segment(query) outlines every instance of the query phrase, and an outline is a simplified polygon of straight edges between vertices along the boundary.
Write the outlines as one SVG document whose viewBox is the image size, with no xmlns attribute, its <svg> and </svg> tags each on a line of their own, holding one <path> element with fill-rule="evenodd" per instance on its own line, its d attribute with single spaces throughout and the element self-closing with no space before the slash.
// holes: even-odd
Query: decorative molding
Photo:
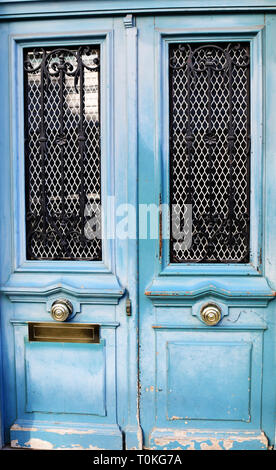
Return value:
<svg viewBox="0 0 276 470">
<path fill-rule="evenodd" d="M 187 5 L 183 5 L 183 0 L 159 0 L 158 5 L 157 2 L 146 0 L 124 0 L 120 1 L 96 0 L 83 0 L 79 2 L 67 1 L 54 2 L 47 0 L 8 0 L 0 3 L 0 18 L 5 19 L 20 18 L 63 17 L 73 17 L 106 15 L 142 13 L 174 13 L 196 11 L 262 11 L 272 11 L 276 9 L 276 4 L 275 0 L 244 0 L 243 2 L 236 0 L 197 0 L 190 0 Z"/>
<path fill-rule="evenodd" d="M 36 287 L 26 286 L 22 287 L 16 286 L 4 286 L 1 290 L 2 293 L 8 296 L 11 302 L 45 302 L 47 299 L 47 308 L 49 311 L 50 304 L 55 298 L 57 296 L 62 295 L 69 296 L 70 300 L 73 296 L 73 302 L 75 298 L 80 299 L 86 303 L 90 304 L 117 305 L 120 299 L 124 294 L 124 289 L 118 289 L 118 286 L 111 288 L 103 285 L 101 289 L 85 288 L 81 289 L 69 286 L 63 283 L 63 284 L 51 285 L 44 287 Z M 77 311 L 79 311 L 79 304 L 77 307 Z M 78 304 L 82 302 L 77 302 Z"/>
<path fill-rule="evenodd" d="M 120 323 L 118 322 L 102 322 L 98 321 L 96 322 L 101 328 L 108 329 L 115 329 L 120 326 Z M 12 325 L 17 326 L 24 326 L 28 324 L 31 320 L 21 319 L 11 319 L 10 322 Z M 81 323 L 83 324 L 87 324 L 86 323 L 90 325 L 90 324 L 94 322 L 92 322 Z M 40 322 L 37 321 L 36 323 L 46 323 L 42 321 Z M 56 322 L 53 322 L 53 324 L 56 324 Z M 75 322 L 75 324 L 77 323 L 79 322 Z"/>
<path fill-rule="evenodd" d="M 204 297 L 208 298 L 212 296 L 223 299 L 228 302 L 239 301 L 239 305 L 248 305 L 252 303 L 266 306 L 269 301 L 275 298 L 275 292 L 269 287 L 268 283 L 264 277 L 260 277 L 244 278 L 246 277 L 230 278 L 223 277 L 217 278 L 205 278 L 203 277 L 191 278 L 176 276 L 169 279 L 163 278 L 157 278 L 152 283 L 145 291 L 145 295 L 153 301 L 154 305 L 162 305 L 162 303 L 176 303 L 179 301 L 184 304 L 191 304 L 196 300 Z"/>
<path fill-rule="evenodd" d="M 231 331 L 235 330 L 239 331 L 244 330 L 244 331 L 253 330 L 266 330 L 268 326 L 264 323 L 257 326 L 253 324 L 239 325 L 234 326 L 230 325 L 228 326 L 224 324 L 219 326 L 215 326 L 215 329 L 214 328 L 213 326 L 209 326 L 202 324 L 196 326 L 197 330 L 203 330 L 210 329 L 214 331 L 216 330 L 223 331 Z M 176 331 L 185 330 L 192 330 L 196 329 L 194 324 L 189 325 L 175 324 L 167 324 L 162 324 L 156 325 L 152 325 L 153 330 L 178 330 Z"/>
</svg>

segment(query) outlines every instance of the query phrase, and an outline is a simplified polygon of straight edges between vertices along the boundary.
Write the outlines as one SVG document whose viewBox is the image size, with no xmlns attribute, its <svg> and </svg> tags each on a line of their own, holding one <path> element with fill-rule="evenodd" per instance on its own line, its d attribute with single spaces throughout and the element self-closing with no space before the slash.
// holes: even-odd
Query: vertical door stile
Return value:
<svg viewBox="0 0 276 470">
<path fill-rule="evenodd" d="M 127 202 L 130 207 L 128 214 L 129 218 L 128 223 L 129 236 L 128 241 L 128 251 L 127 255 L 128 263 L 128 290 L 129 314 L 127 319 L 128 335 L 128 362 L 129 390 L 130 398 L 128 402 L 128 415 L 129 423 L 127 427 L 126 438 L 126 448 L 129 449 L 133 448 L 142 449 L 142 433 L 140 425 L 139 396 L 139 353 L 138 349 L 139 327 L 138 284 L 139 272 L 137 251 L 138 247 L 138 181 L 137 144 L 138 120 L 137 113 L 138 99 L 137 95 L 138 91 L 137 73 L 138 61 L 138 33 L 136 25 L 136 19 L 132 14 L 128 14 L 124 19 L 125 32 L 126 76 L 127 110 Z"/>
</svg>

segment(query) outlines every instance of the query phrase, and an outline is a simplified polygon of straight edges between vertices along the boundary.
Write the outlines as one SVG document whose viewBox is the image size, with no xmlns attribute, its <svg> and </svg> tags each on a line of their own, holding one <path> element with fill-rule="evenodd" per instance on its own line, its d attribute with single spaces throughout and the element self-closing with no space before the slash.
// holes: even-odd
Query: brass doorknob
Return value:
<svg viewBox="0 0 276 470">
<path fill-rule="evenodd" d="M 200 313 L 202 319 L 207 325 L 212 326 L 217 324 L 221 319 L 221 310 L 219 306 L 215 304 L 211 303 L 202 306 Z"/>
<path fill-rule="evenodd" d="M 59 321 L 66 321 L 68 317 L 72 314 L 73 310 L 73 308 L 72 304 L 69 300 L 65 299 L 56 299 L 58 300 L 54 301 L 51 307 L 51 314 L 54 320 Z"/>
</svg>

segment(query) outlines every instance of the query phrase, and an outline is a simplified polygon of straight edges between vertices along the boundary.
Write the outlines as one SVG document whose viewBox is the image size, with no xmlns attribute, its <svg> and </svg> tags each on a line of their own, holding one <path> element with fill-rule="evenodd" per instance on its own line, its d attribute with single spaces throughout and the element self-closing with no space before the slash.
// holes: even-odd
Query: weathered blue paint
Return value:
<svg viewBox="0 0 276 470">
<path fill-rule="evenodd" d="M 184 431 L 180 432 L 169 430 L 165 432 L 161 429 L 154 429 L 151 435 L 150 445 L 152 449 L 161 450 L 161 449 L 174 450 L 253 450 L 267 450 L 268 443 L 264 433 L 248 432 L 243 436 L 238 432 L 230 432 L 226 433 L 219 431 L 219 432 L 211 430 L 203 431 Z"/>
<path fill-rule="evenodd" d="M 275 71 L 274 60 L 263 54 L 275 30 L 272 13 L 269 22 L 263 14 L 235 14 L 227 15 L 219 13 L 211 15 L 161 16 L 139 18 L 137 25 L 139 32 L 139 64 L 143 64 L 139 71 L 139 200 L 145 204 L 167 202 L 169 193 L 168 164 L 168 43 L 175 41 L 251 41 L 252 148 L 251 233 L 251 259 L 249 265 L 209 265 L 169 264 L 168 240 L 163 240 L 161 257 L 159 244 L 154 240 L 140 240 L 139 249 L 140 283 L 140 313 L 141 423 L 144 433 L 146 447 L 157 449 L 265 449 L 274 444 L 275 375 L 272 371 L 275 355 L 273 316 L 275 311 L 275 264 L 272 240 L 275 236 L 275 210 L 273 216 L 271 205 L 273 189 L 268 183 L 275 164 L 271 160 L 275 152 L 272 145 L 264 148 L 265 132 L 270 134 L 269 143 L 274 139 L 272 127 L 274 112 L 269 102 L 270 120 L 266 122 L 265 111 L 267 96 L 273 101 L 269 88 L 264 86 L 266 60 L 270 62 L 270 77 L 265 79 L 270 82 Z M 202 322 L 199 314 L 200 306 L 210 300 L 221 305 L 223 318 L 217 326 L 209 327 Z M 165 235 L 168 227 L 164 216 L 162 230 Z"/>
<path fill-rule="evenodd" d="M 190 0 L 183 7 L 183 0 L 124 0 L 120 1 L 108 0 L 79 0 L 76 8 L 75 0 L 68 0 L 57 2 L 53 2 L 45 0 L 3 0 L 1 7 L 1 16 L 5 18 L 15 18 L 42 17 L 46 14 L 48 17 L 69 16 L 100 15 L 104 14 L 109 15 L 116 14 L 139 13 L 146 13 L 196 11 L 232 11 L 253 9 L 251 10 L 275 10 L 276 6 L 273 0 L 245 0 L 242 2 L 238 0 Z"/>
<path fill-rule="evenodd" d="M 142 445 L 137 410 L 138 373 L 137 350 L 137 314 L 136 301 L 137 281 L 134 277 L 137 248 L 126 240 L 117 240 L 115 230 L 115 212 L 118 205 L 128 200 L 128 187 L 127 154 L 131 154 L 134 163 L 130 164 L 129 175 L 130 180 L 136 179 L 130 167 L 137 161 L 133 151 L 135 143 L 128 142 L 126 127 L 131 111 L 126 112 L 128 97 L 125 93 L 127 83 L 131 93 L 132 81 L 128 83 L 135 72 L 135 66 L 127 65 L 127 53 L 121 52 L 128 35 L 122 18 L 53 20 L 47 20 L 48 14 L 43 21 L 4 22 L 1 32 L 4 65 L 1 80 L 1 90 L 5 112 L 1 116 L 1 183 L 1 196 L 4 206 L 1 228 L 2 239 L 1 278 L 1 329 L 3 341 L 3 356 L 6 363 L 3 376 L 5 442 L 17 446 L 41 448 L 86 448 L 121 449 L 123 444 L 122 429 L 125 433 L 127 446 L 135 449 Z M 25 260 L 24 207 L 23 112 L 22 50 L 26 46 L 83 44 L 88 42 L 101 44 L 102 180 L 102 188 L 104 212 L 103 228 L 105 235 L 102 262 L 35 262 Z M 75 308 L 71 322 L 100 323 L 101 345 L 84 345 L 28 344 L 27 321 L 51 321 L 50 312 L 51 302 L 60 296 L 68 298 Z M 128 319 L 125 313 L 125 290 L 131 295 L 133 316 Z M 111 206 L 109 196 L 115 196 L 115 206 Z"/>
<path fill-rule="evenodd" d="M 0 122 L 1 167 L 0 176 L 1 217 L 0 222 L 1 332 L 3 373 L 2 398 L 4 439 L 15 447 L 93 449 L 98 448 L 121 449 L 125 433 L 126 448 L 179 449 L 265 449 L 275 443 L 275 317 L 276 257 L 275 248 L 276 220 L 273 202 L 275 198 L 276 136 L 273 127 L 276 117 L 276 54 L 274 46 L 276 35 L 276 2 L 265 0 L 190 0 L 184 8 L 181 0 L 69 1 L 9 0 L 0 3 L 0 91 L 1 95 Z M 174 265 L 169 263 L 168 240 L 163 240 L 161 252 L 158 240 L 121 240 L 116 237 L 116 208 L 121 204 L 150 204 L 168 201 L 168 93 L 167 72 L 168 44 L 175 41 L 250 41 L 252 62 L 251 71 L 252 121 L 251 261 L 249 265 Z M 33 262 L 25 260 L 24 206 L 23 113 L 22 49 L 26 46 L 100 43 L 102 52 L 102 188 L 104 211 L 104 232 L 115 236 L 104 242 L 103 262 Z M 50 321 L 50 304 L 59 296 L 66 296 L 74 305 L 73 322 L 100 323 L 101 342 L 97 345 L 28 343 L 27 321 Z M 215 327 L 207 327 L 199 317 L 200 305 L 213 300 L 222 306 L 223 320 Z M 125 315 L 125 298 L 131 298 L 132 316 Z M 108 205 L 108 196 L 115 196 L 115 207 Z M 140 342 L 139 375 L 138 370 L 138 338 Z M 132 231 L 138 233 L 137 218 Z M 168 228 L 163 219 L 163 235 Z"/>
</svg>

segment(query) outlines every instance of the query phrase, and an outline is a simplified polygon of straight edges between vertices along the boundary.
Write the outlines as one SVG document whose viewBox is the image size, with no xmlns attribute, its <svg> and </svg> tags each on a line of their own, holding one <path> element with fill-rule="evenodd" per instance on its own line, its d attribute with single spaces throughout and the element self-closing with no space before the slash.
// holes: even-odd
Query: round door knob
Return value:
<svg viewBox="0 0 276 470">
<path fill-rule="evenodd" d="M 54 301 L 51 307 L 51 314 L 54 320 L 59 321 L 66 321 L 68 317 L 72 314 L 73 310 L 73 307 L 70 301 L 66 299 L 56 299 L 58 300 Z"/>
<path fill-rule="evenodd" d="M 219 306 L 218 305 L 209 303 L 205 305 L 201 308 L 200 313 L 202 319 L 207 325 L 212 326 L 217 324 L 221 319 L 221 310 Z"/>
</svg>

